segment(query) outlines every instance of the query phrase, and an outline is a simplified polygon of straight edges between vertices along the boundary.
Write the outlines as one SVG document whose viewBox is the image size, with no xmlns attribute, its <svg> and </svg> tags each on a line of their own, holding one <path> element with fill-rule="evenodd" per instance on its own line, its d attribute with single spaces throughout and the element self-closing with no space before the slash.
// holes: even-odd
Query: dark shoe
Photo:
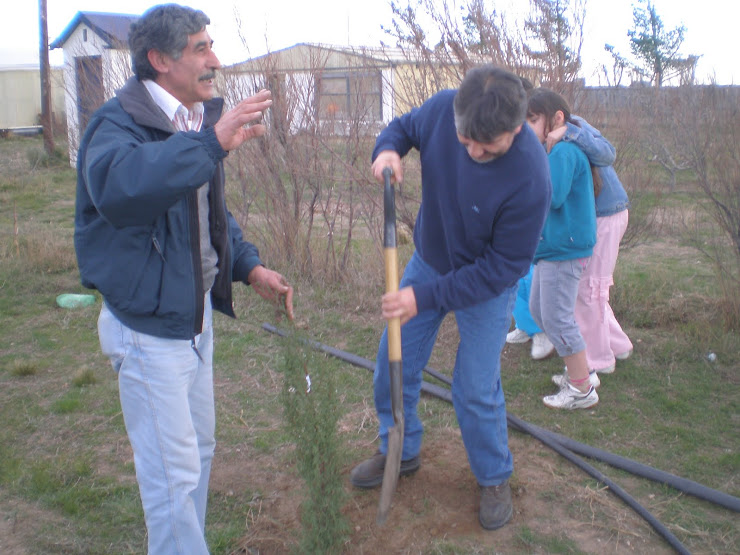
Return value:
<svg viewBox="0 0 740 555">
<path fill-rule="evenodd" d="M 508 481 L 496 486 L 480 487 L 481 495 L 479 514 L 479 522 L 484 529 L 491 530 L 495 530 L 502 527 L 512 518 L 513 510 L 510 487 Z"/>
<path fill-rule="evenodd" d="M 386 459 L 386 455 L 378 451 L 375 455 L 359 464 L 350 472 L 350 481 L 353 486 L 366 489 L 378 487 L 382 484 Z M 405 461 L 401 461 L 400 470 L 400 476 L 407 476 L 416 472 L 420 467 L 420 457 L 417 456 L 413 458 Z"/>
</svg>

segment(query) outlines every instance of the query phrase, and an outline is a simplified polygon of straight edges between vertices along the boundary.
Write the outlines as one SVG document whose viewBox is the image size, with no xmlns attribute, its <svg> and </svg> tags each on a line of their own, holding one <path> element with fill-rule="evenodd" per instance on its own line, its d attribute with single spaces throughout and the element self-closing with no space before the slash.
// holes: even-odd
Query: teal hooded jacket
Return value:
<svg viewBox="0 0 740 555">
<path fill-rule="evenodd" d="M 596 215 L 593 182 L 590 164 L 585 154 L 573 143 L 562 141 L 554 145 L 548 156 L 552 181 L 552 198 L 549 212 L 542 231 L 542 235 L 534 257 L 534 262 L 541 260 L 559 261 L 591 257 L 596 240 Z"/>
</svg>

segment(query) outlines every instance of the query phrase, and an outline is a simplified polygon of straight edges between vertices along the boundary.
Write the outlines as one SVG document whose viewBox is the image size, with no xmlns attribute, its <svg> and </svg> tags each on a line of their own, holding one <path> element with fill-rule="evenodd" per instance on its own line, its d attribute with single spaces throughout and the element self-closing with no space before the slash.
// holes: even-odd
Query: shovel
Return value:
<svg viewBox="0 0 740 555">
<path fill-rule="evenodd" d="M 400 318 L 388 319 L 387 328 L 391 405 L 394 424 L 388 431 L 388 442 L 386 460 L 377 516 L 377 525 L 383 525 L 389 513 L 392 499 L 399 478 L 404 434 L 404 423 L 401 344 Z M 398 261 L 396 245 L 396 224 L 394 188 L 391 182 L 392 169 L 388 167 L 383 169 L 384 182 L 384 249 L 386 292 L 398 292 Z"/>
</svg>

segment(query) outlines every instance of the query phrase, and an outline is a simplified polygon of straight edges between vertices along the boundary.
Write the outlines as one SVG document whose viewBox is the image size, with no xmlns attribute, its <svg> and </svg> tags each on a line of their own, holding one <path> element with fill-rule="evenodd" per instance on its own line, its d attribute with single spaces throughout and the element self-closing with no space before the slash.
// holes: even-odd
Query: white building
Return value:
<svg viewBox="0 0 740 555">
<path fill-rule="evenodd" d="M 0 66 L 0 134 L 13 133 L 40 133 L 42 129 L 40 122 L 41 108 L 41 87 L 40 70 L 38 64 Z M 65 108 L 65 100 L 62 75 L 61 69 L 51 68 L 51 75 L 52 115 L 55 122 L 63 121 Z"/>
<path fill-rule="evenodd" d="M 51 49 L 62 48 L 64 55 L 64 83 L 70 162 L 75 164 L 80 139 L 92 113 L 111 97 L 132 73 L 130 55 L 128 48 L 128 34 L 131 23 L 140 17 L 136 15 L 88 12 L 78 12 L 60 36 L 49 45 Z"/>
</svg>

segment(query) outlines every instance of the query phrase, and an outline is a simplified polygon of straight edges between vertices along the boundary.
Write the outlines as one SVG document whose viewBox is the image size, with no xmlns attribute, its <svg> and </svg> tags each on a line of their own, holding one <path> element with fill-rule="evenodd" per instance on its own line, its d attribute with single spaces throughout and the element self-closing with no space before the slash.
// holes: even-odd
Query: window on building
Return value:
<svg viewBox="0 0 740 555">
<path fill-rule="evenodd" d="M 382 121 L 382 81 L 381 72 L 345 72 L 325 73 L 321 75 L 318 81 L 318 101 L 317 106 L 319 120 L 337 120 L 342 121 L 360 119 L 366 121 Z"/>
</svg>

